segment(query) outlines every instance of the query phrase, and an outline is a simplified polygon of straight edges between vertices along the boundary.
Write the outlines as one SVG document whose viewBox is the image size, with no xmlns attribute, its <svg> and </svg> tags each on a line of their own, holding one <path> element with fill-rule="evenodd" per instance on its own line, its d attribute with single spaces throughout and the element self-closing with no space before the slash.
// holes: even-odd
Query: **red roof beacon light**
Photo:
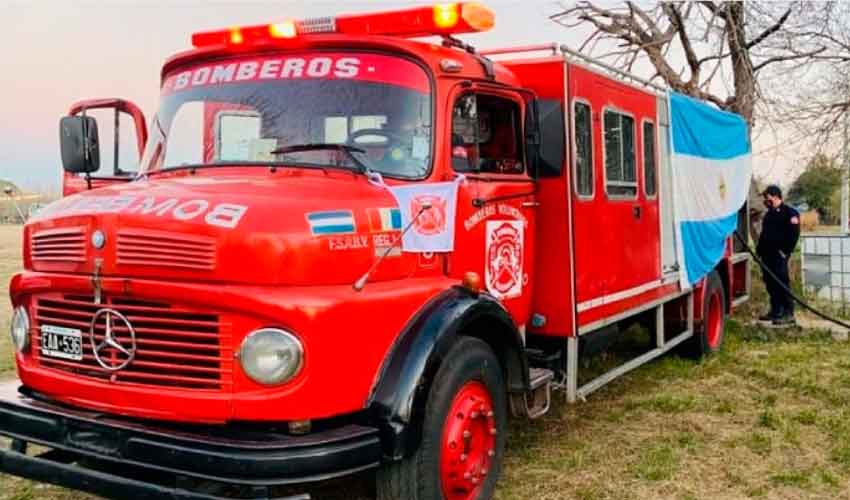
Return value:
<svg viewBox="0 0 850 500">
<path fill-rule="evenodd" d="M 494 26 L 494 13 L 481 4 L 473 2 L 460 2 L 367 14 L 345 15 L 333 17 L 312 18 L 298 21 L 290 20 L 274 24 L 232 28 L 225 30 L 202 32 L 192 34 L 192 44 L 198 48 L 213 46 L 267 43 L 277 40 L 291 39 L 304 35 L 323 33 L 336 33 L 356 35 L 372 35 L 395 36 L 408 38 L 438 35 L 449 35 L 487 31 Z"/>
</svg>

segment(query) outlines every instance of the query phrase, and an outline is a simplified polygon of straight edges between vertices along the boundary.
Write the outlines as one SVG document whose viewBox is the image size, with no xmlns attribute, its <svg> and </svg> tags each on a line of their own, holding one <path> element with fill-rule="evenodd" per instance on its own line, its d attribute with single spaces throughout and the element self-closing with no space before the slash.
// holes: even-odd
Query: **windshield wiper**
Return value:
<svg viewBox="0 0 850 500">
<path fill-rule="evenodd" d="M 322 150 L 334 150 L 343 152 L 355 165 L 359 172 L 365 174 L 370 171 L 369 167 L 356 157 L 354 153 L 359 153 L 364 154 L 367 152 L 363 149 L 358 147 L 345 144 L 325 143 L 304 143 L 280 147 L 269 152 L 274 155 L 300 152 Z M 341 165 L 322 165 L 325 166 L 337 166 L 349 169 Z"/>
</svg>

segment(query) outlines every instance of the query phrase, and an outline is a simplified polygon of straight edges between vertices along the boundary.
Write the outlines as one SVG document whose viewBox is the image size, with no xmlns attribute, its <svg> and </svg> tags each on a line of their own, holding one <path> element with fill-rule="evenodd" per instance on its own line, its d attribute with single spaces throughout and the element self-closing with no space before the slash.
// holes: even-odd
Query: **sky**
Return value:
<svg viewBox="0 0 850 500">
<path fill-rule="evenodd" d="M 206 2 L 198 1 L 52 1 L 26 2 L 0 0 L 0 17 L 3 21 L 3 42 L 0 46 L 0 109 L 5 116 L 0 121 L 0 178 L 11 180 L 26 189 L 52 193 L 58 192 L 61 172 L 58 138 L 58 122 L 73 102 L 84 98 L 121 97 L 137 103 L 149 118 L 155 113 L 158 97 L 160 68 L 164 60 L 175 53 L 189 49 L 191 32 L 240 25 L 262 24 L 292 18 L 313 17 L 407 6 L 412 2 L 396 1 L 303 0 Z M 491 32 L 461 37 L 479 48 L 558 42 L 578 46 L 582 39 L 581 33 L 567 29 L 549 20 L 548 15 L 560 9 L 557 2 L 538 0 L 512 1 L 498 0 L 485 3 L 496 13 L 496 26 Z M 771 152 L 757 155 L 754 164 L 756 174 L 771 181 L 789 182 L 796 168 L 790 157 L 794 154 L 776 147 L 776 138 L 760 136 L 753 150 Z"/>
</svg>

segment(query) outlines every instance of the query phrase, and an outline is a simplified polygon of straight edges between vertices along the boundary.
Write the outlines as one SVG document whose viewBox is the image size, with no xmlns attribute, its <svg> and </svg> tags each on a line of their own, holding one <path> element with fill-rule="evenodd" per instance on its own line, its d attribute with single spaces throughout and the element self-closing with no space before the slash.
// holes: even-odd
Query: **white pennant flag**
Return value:
<svg viewBox="0 0 850 500">
<path fill-rule="evenodd" d="M 396 186 L 386 186 L 398 203 L 401 212 L 402 226 L 405 229 L 412 224 L 402 238 L 402 251 L 413 252 L 448 252 L 453 251 L 458 186 L 463 177 L 459 177 L 455 181 L 436 183 L 419 183 Z"/>
</svg>

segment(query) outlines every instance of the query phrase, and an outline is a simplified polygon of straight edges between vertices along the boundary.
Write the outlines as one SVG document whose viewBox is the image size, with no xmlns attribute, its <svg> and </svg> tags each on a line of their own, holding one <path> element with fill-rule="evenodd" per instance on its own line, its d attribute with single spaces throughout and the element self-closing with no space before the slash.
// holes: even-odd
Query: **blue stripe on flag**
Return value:
<svg viewBox="0 0 850 500">
<path fill-rule="evenodd" d="M 316 235 L 338 234 L 345 233 L 353 233 L 355 228 L 353 225 L 343 224 L 338 225 L 314 226 L 311 229 L 313 234 Z"/>
<path fill-rule="evenodd" d="M 355 232 L 355 220 L 351 211 L 326 211 L 322 212 L 315 212 L 306 214 L 307 220 L 313 235 L 322 235 L 351 233 Z"/>
<path fill-rule="evenodd" d="M 670 93 L 670 111 L 674 153 L 694 156 L 710 159 L 728 159 L 751 153 L 747 122 L 740 115 L 723 111 L 696 99 L 678 93 Z"/>
<path fill-rule="evenodd" d="M 712 270 L 721 259 L 725 251 L 726 239 L 737 228 L 737 212 L 728 216 L 714 220 L 696 221 L 683 221 L 681 225 L 682 245 L 684 256 L 685 266 L 688 282 L 692 285 Z"/>
</svg>

